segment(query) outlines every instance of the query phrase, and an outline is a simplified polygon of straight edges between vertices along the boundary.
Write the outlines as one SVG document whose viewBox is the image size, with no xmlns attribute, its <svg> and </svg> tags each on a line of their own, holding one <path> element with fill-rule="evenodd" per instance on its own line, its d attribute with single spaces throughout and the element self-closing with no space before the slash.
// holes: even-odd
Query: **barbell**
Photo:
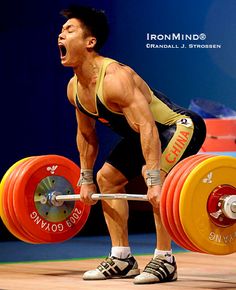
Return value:
<svg viewBox="0 0 236 290">
<path fill-rule="evenodd" d="M 236 158 L 228 156 L 217 156 L 200 154 L 188 157 L 177 164 L 169 173 L 163 185 L 160 204 L 160 210 L 163 223 L 166 229 L 175 243 L 182 247 L 192 251 L 211 254 L 222 255 L 236 252 Z M 9 231 L 20 240 L 29 243 L 46 243 L 61 242 L 69 239 L 78 234 L 87 221 L 91 207 L 80 201 L 80 189 L 77 185 L 80 169 L 74 162 L 65 157 L 57 155 L 44 155 L 25 158 L 12 165 L 3 176 L 0 186 L 0 212 L 3 222 Z M 123 199 L 141 201 L 148 201 L 147 196 L 143 194 L 128 194 L 118 193 L 114 194 L 104 193 L 94 193 L 91 197 L 95 200 Z"/>
</svg>

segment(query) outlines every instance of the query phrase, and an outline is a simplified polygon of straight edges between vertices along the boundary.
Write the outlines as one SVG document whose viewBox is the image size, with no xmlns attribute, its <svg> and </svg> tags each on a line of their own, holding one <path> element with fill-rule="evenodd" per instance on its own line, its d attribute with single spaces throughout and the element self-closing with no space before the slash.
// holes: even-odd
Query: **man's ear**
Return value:
<svg viewBox="0 0 236 290">
<path fill-rule="evenodd" d="M 87 48 L 92 49 L 94 48 L 97 42 L 96 38 L 91 36 L 91 37 L 88 38 L 87 44 Z"/>
</svg>

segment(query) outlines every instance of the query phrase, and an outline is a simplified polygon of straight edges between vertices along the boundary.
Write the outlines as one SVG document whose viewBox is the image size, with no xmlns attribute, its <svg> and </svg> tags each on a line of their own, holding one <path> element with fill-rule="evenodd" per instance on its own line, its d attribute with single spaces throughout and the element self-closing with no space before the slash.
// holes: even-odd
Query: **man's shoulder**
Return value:
<svg viewBox="0 0 236 290">
<path fill-rule="evenodd" d="M 73 105 L 74 103 L 74 98 L 76 94 L 76 77 L 75 75 L 69 80 L 67 88 L 67 96 L 69 100 Z"/>
<path fill-rule="evenodd" d="M 73 75 L 69 80 L 68 85 L 73 85 L 76 81 L 76 75 Z"/>
</svg>

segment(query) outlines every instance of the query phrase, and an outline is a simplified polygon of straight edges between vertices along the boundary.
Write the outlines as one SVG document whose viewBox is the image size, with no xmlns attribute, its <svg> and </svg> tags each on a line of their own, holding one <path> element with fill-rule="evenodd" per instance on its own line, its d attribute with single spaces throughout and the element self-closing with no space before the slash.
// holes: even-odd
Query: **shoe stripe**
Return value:
<svg viewBox="0 0 236 290">
<path fill-rule="evenodd" d="M 111 275 L 105 271 L 102 272 L 102 273 L 105 277 L 109 277 Z"/>
<path fill-rule="evenodd" d="M 107 271 L 111 274 L 109 275 L 116 275 L 118 273 L 116 272 L 111 268 Z"/>
<path fill-rule="evenodd" d="M 173 277 L 176 272 L 176 268 L 175 263 L 170 263 L 166 261 L 159 259 L 154 259 L 156 258 L 152 259 L 146 267 L 145 266 L 144 272 L 151 274 L 155 276 L 160 280 L 158 281 L 163 281 L 174 278 Z M 174 271 L 170 273 L 169 270 L 165 264 L 168 264 L 172 266 L 173 270 Z"/>
<path fill-rule="evenodd" d="M 161 275 L 163 279 L 167 277 L 169 273 L 166 272 L 162 267 L 156 268 L 149 267 L 146 269 L 145 270 L 146 273 L 147 271 L 151 272 L 155 275 L 156 274 Z"/>
<path fill-rule="evenodd" d="M 122 270 L 116 265 L 114 268 L 117 273 L 122 273 Z"/>
<path fill-rule="evenodd" d="M 113 257 L 106 258 L 97 268 L 106 278 L 112 278 L 112 276 L 126 276 L 127 272 L 128 274 L 130 270 L 134 268 L 136 262 L 134 258 L 132 256 L 128 258 L 123 260 L 124 259 L 120 259 Z M 119 260 L 126 263 L 126 266 L 122 271 L 116 263 L 116 260 Z"/>
<path fill-rule="evenodd" d="M 166 271 L 168 271 L 166 268 L 166 270 L 161 267 L 160 266 L 159 271 L 161 271 L 162 272 L 164 277 L 162 278 L 166 278 L 168 276 L 169 272 Z"/>
<path fill-rule="evenodd" d="M 144 272 L 151 274 L 155 276 L 159 279 L 159 281 L 163 280 L 164 278 L 161 273 L 158 272 L 154 270 L 149 268 L 150 269 L 146 269 Z"/>
</svg>

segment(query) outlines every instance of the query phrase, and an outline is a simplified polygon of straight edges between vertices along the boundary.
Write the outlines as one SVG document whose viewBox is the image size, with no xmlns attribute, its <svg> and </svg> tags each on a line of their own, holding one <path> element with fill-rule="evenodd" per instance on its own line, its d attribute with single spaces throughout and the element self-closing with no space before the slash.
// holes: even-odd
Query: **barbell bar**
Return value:
<svg viewBox="0 0 236 290">
<path fill-rule="evenodd" d="M 92 193 L 91 195 L 91 199 L 95 201 L 102 200 L 119 200 L 138 201 L 148 201 L 147 195 L 141 194 L 137 194 L 117 193 Z M 54 206 L 60 206 L 66 201 L 80 201 L 81 199 L 80 194 L 69 194 L 63 195 L 59 192 L 53 192 L 46 194 L 48 195 L 43 195 L 37 200 L 39 201 L 43 204 L 50 203 Z"/>
<path fill-rule="evenodd" d="M 119 199 L 123 200 L 136 201 L 148 201 L 147 195 L 141 194 L 136 194 L 116 193 L 92 193 L 91 196 L 92 200 L 96 201 L 97 200 L 112 200 L 114 199 L 118 200 Z M 52 193 L 51 201 L 51 203 L 54 198 L 56 202 L 57 201 L 69 201 L 80 200 L 80 194 L 64 195 L 56 195 L 56 193 Z"/>
<path fill-rule="evenodd" d="M 161 214 L 164 225 L 174 241 L 181 246 L 194 251 L 212 254 L 228 254 L 236 252 L 236 159 L 228 156 L 204 156 L 197 155 L 186 158 L 177 164 L 168 175 L 163 185 L 160 206 Z M 2 179 L 0 187 L 0 211 L 2 219 L 9 231 L 25 242 L 34 243 L 47 243 L 64 241 L 78 234 L 85 224 L 91 207 L 80 201 L 80 189 L 77 185 L 80 168 L 73 162 L 66 157 L 55 155 L 44 155 L 31 157 L 18 162 L 9 169 Z M 94 193 L 91 197 L 95 200 L 112 199 L 120 199 L 142 201 L 147 201 L 147 195 L 115 193 L 115 194 Z M 17 226 L 13 225 L 17 220 Z"/>
<path fill-rule="evenodd" d="M 224 216 L 230 219 L 236 219 L 236 196 L 234 195 L 229 195 L 231 194 L 222 197 L 219 201 L 219 208 L 217 212 L 211 214 L 214 218 L 218 218 L 220 215 L 224 214 Z M 91 194 L 91 199 L 95 201 L 102 200 L 118 200 L 139 201 L 148 201 L 147 195 L 141 194 L 136 194 L 116 193 L 95 193 Z M 53 192 L 48 194 L 48 197 L 44 196 L 42 196 L 40 201 L 43 205 L 44 204 L 48 202 L 55 206 L 60 206 L 66 201 L 74 201 L 81 200 L 80 194 L 76 194 L 60 195 L 61 194 L 57 192 Z"/>
</svg>

